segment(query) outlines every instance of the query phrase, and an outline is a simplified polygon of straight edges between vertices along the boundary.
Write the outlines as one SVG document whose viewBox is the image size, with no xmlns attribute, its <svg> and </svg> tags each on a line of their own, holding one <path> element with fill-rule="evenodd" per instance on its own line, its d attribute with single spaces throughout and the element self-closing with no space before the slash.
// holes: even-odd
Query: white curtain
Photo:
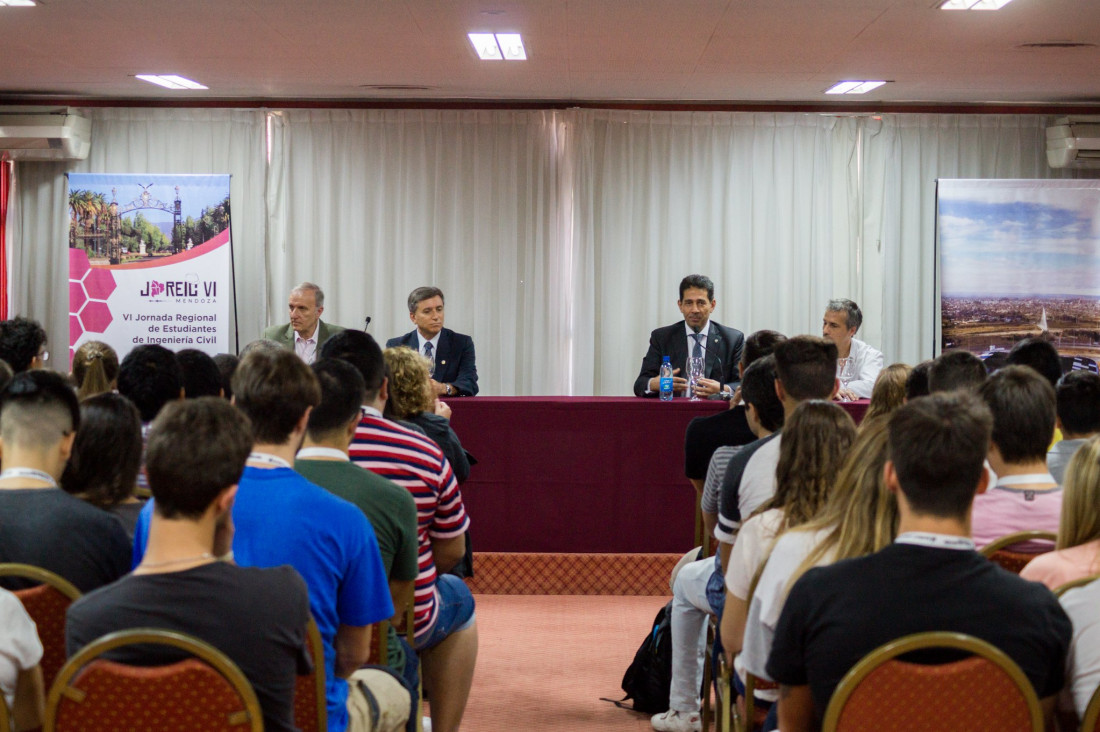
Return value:
<svg viewBox="0 0 1100 732">
<path fill-rule="evenodd" d="M 854 203 L 857 127 L 854 120 L 809 114 L 618 112 L 593 110 L 576 112 L 577 139 L 574 205 L 575 309 L 575 392 L 582 394 L 629 394 L 652 329 L 681 319 L 677 306 L 679 280 L 689 273 L 705 273 L 716 282 L 714 320 L 746 332 L 768 327 L 789 334 L 820 333 L 820 318 L 830 297 L 859 297 L 860 289 L 853 244 L 859 221 Z"/>
<path fill-rule="evenodd" d="M 87 160 L 67 163 L 22 162 L 15 165 L 15 187 L 11 209 L 13 238 L 10 283 L 11 314 L 25 314 L 42 322 L 51 338 L 52 368 L 67 371 L 68 315 L 68 203 L 66 174 L 72 172 L 230 174 L 237 311 L 242 344 L 263 325 L 266 281 L 264 266 L 264 119 L 262 111 L 221 110 L 88 108 L 79 111 L 92 120 L 92 145 Z"/>
</svg>

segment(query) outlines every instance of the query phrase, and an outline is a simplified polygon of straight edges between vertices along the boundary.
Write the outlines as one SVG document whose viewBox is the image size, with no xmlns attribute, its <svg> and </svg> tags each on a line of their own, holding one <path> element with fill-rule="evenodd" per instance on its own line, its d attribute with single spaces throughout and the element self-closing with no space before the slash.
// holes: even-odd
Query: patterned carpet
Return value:
<svg viewBox="0 0 1100 732">
<path fill-rule="evenodd" d="M 669 575 L 681 555 L 675 554 L 592 554 L 506 553 L 474 552 L 475 578 L 468 583 L 474 594 L 521 595 L 583 595 L 658 596 L 670 594 Z"/>
</svg>

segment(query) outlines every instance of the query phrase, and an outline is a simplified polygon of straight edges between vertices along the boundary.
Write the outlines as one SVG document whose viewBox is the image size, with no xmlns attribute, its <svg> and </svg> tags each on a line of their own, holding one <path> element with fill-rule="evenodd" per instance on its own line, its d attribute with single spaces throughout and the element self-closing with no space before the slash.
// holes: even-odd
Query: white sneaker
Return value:
<svg viewBox="0 0 1100 732">
<path fill-rule="evenodd" d="M 652 727 L 659 732 L 701 732 L 701 717 L 699 712 L 682 712 L 670 710 L 662 714 L 654 715 L 651 719 Z"/>
</svg>

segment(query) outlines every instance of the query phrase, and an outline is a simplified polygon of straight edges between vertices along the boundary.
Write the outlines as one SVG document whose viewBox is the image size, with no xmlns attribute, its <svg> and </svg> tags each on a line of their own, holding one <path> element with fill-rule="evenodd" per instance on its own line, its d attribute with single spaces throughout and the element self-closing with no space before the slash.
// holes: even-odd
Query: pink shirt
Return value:
<svg viewBox="0 0 1100 732">
<path fill-rule="evenodd" d="M 1100 573 L 1100 539 L 1085 544 L 1040 555 L 1027 564 L 1019 575 L 1025 579 L 1042 583 L 1052 590 L 1070 582 Z"/>
<path fill-rule="evenodd" d="M 1026 491 L 1015 488 L 995 487 L 975 496 L 971 522 L 972 538 L 979 549 L 1003 536 L 1020 531 L 1039 530 L 1057 533 L 1060 521 L 1062 494 L 1061 488 L 1044 491 Z M 1044 545 L 1030 542 L 1016 550 L 1041 552 L 1045 549 Z"/>
</svg>

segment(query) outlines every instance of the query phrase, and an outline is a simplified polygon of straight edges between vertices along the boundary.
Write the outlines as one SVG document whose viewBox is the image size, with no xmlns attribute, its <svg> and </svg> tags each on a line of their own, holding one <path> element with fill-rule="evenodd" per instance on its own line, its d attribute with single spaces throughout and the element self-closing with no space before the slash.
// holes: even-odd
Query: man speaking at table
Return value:
<svg viewBox="0 0 1100 732">
<path fill-rule="evenodd" d="M 738 385 L 737 368 L 743 349 L 744 337 L 742 332 L 711 321 L 710 316 L 716 306 L 713 281 L 704 275 L 693 274 L 686 277 L 680 282 L 678 306 L 684 317 L 683 321 L 652 331 L 649 348 L 643 360 L 641 370 L 634 384 L 634 393 L 638 396 L 656 396 L 659 392 L 659 370 L 664 356 L 669 356 L 674 370 L 674 393 L 681 394 L 687 389 L 687 363 L 689 357 L 704 357 L 704 378 L 700 379 L 696 387 L 698 396 L 709 398 L 722 394 L 731 395 Z"/>
<path fill-rule="evenodd" d="M 457 333 L 444 327 L 444 293 L 436 287 L 418 287 L 411 292 L 407 301 L 410 317 L 416 328 L 403 336 L 392 338 L 387 341 L 386 348 L 406 346 L 420 353 L 435 364 L 430 380 L 436 396 L 475 396 L 478 391 L 474 344 L 470 336 Z"/>
</svg>

